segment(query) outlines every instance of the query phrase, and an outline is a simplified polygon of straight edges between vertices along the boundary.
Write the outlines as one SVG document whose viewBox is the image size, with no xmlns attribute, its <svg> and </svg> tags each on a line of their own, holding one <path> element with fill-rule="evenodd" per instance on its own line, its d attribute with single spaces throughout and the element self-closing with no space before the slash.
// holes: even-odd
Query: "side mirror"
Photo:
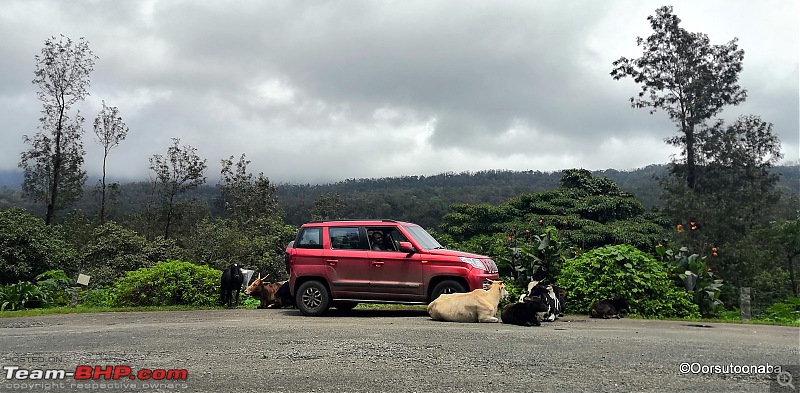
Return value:
<svg viewBox="0 0 800 393">
<path fill-rule="evenodd" d="M 412 242 L 399 242 L 399 250 L 402 252 L 412 253 L 416 252 L 416 251 L 411 243 Z"/>
</svg>

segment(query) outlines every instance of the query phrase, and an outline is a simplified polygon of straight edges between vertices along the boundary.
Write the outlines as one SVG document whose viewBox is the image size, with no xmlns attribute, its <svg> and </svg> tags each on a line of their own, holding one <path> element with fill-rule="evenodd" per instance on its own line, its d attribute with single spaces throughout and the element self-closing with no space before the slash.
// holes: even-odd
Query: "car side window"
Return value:
<svg viewBox="0 0 800 393">
<path fill-rule="evenodd" d="M 399 250 L 399 241 L 406 241 L 405 237 L 394 227 L 368 227 L 367 230 L 368 237 L 372 245 L 372 250 L 395 251 Z M 380 237 L 380 243 L 376 246 L 376 237 Z"/>
<path fill-rule="evenodd" d="M 331 247 L 333 249 L 360 250 L 366 250 L 362 245 L 359 234 L 360 232 L 358 227 L 330 227 L 329 231 Z"/>
<path fill-rule="evenodd" d="M 295 242 L 295 248 L 311 248 L 322 249 L 322 228 L 305 228 L 302 232 L 297 242 Z"/>
</svg>

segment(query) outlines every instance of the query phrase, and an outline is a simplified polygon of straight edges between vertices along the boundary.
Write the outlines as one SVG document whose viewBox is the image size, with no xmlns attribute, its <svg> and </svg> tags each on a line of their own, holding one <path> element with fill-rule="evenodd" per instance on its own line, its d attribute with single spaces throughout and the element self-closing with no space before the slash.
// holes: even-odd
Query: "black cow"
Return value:
<svg viewBox="0 0 800 393">
<path fill-rule="evenodd" d="M 278 307 L 289 307 L 294 308 L 296 307 L 294 298 L 291 295 L 289 287 L 289 281 L 285 281 L 278 290 L 275 294 L 275 302 Z"/>
<path fill-rule="evenodd" d="M 503 323 L 524 326 L 541 326 L 539 318 L 539 314 L 543 312 L 548 313 L 551 307 L 537 297 L 531 297 L 525 296 L 522 302 L 514 303 L 508 305 L 502 310 L 501 319 Z"/>
<path fill-rule="evenodd" d="M 625 298 L 619 296 L 615 296 L 614 299 L 609 299 L 597 301 L 591 306 L 590 313 L 590 318 L 599 318 L 608 319 L 613 317 L 618 319 L 623 317 L 622 310 L 629 311 L 629 306 Z"/>
<path fill-rule="evenodd" d="M 239 305 L 239 297 L 243 282 L 243 275 L 240 267 L 234 263 L 227 269 L 223 271 L 221 278 L 221 301 L 223 305 L 231 306 L 233 301 L 233 291 L 237 292 L 236 293 L 235 305 Z"/>
</svg>

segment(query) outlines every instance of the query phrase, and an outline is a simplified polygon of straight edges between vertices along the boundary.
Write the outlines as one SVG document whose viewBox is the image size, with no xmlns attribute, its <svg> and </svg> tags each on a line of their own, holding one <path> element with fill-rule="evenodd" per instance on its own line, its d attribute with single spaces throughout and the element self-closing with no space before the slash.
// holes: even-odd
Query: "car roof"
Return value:
<svg viewBox="0 0 800 393">
<path fill-rule="evenodd" d="M 389 219 L 347 219 L 345 220 L 334 220 L 312 221 L 302 225 L 303 227 L 314 226 L 354 226 L 352 225 L 362 226 L 386 224 L 415 225 L 417 224 Z"/>
</svg>

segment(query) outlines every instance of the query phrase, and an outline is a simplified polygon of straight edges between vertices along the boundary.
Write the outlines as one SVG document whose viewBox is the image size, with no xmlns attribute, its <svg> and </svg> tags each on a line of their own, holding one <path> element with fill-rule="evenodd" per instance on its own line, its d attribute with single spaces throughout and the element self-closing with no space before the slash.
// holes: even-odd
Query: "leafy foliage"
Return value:
<svg viewBox="0 0 800 393">
<path fill-rule="evenodd" d="M 790 322 L 800 324 L 800 298 L 796 297 L 790 297 L 783 302 L 778 302 L 771 306 L 767 310 L 767 319 L 782 322 Z"/>
<path fill-rule="evenodd" d="M 723 280 L 717 278 L 708 265 L 706 260 L 709 256 L 701 256 L 695 253 L 690 255 L 688 248 L 683 247 L 676 253 L 668 249 L 660 244 L 656 249 L 657 254 L 664 260 L 673 264 L 673 275 L 679 279 L 685 290 L 693 296 L 695 304 L 699 306 L 700 311 L 703 316 L 716 316 L 717 308 L 723 305 L 720 297 Z M 713 253 L 717 254 L 717 249 L 713 247 Z"/>
<path fill-rule="evenodd" d="M 107 287 L 103 288 L 97 288 L 80 292 L 80 298 L 79 305 L 87 307 L 106 307 L 110 308 L 116 306 L 116 293 L 113 287 Z"/>
<path fill-rule="evenodd" d="M 71 273 L 75 270 L 76 258 L 74 248 L 63 239 L 62 228 L 55 226 L 47 226 L 42 219 L 34 217 L 29 213 L 21 209 L 17 208 L 0 212 L 0 284 L 7 284 L 19 281 L 32 281 L 38 275 L 52 269 L 59 268 Z"/>
<path fill-rule="evenodd" d="M 33 304 L 40 306 L 46 301 L 46 295 L 37 285 L 27 281 L 20 281 L 18 283 L 0 287 L 0 311 L 11 310 L 16 310 L 23 309 Z"/>
<path fill-rule="evenodd" d="M 183 256 L 185 253 L 178 249 L 174 240 L 160 238 L 150 241 L 133 231 L 125 228 L 114 222 L 108 222 L 95 228 L 92 233 L 91 238 L 83 250 L 81 267 L 84 273 L 92 276 L 92 285 L 103 286 L 111 284 L 122 276 L 124 272 L 153 266 L 156 262 Z"/>
<path fill-rule="evenodd" d="M 168 149 L 166 157 L 158 154 L 150 157 L 150 169 L 155 173 L 156 179 L 153 186 L 159 202 L 159 220 L 164 226 L 164 238 L 170 238 L 170 227 L 178 212 L 176 211 L 177 197 L 189 190 L 195 188 L 204 183 L 206 179 L 204 173 L 207 167 L 206 160 L 197 156 L 196 149 L 190 146 L 180 146 L 180 138 L 172 138 L 173 143 Z"/>
<path fill-rule="evenodd" d="M 637 37 L 637 45 L 643 48 L 642 56 L 636 59 L 620 58 L 613 62 L 612 76 L 615 80 L 630 77 L 642 86 L 638 96 L 630 99 L 633 108 L 650 108 L 651 115 L 658 109 L 664 109 L 679 129 L 679 135 L 668 139 L 668 143 L 683 148 L 682 155 L 686 161 L 686 184 L 689 189 L 695 189 L 696 142 L 695 127 L 719 113 L 726 105 L 737 105 L 745 100 L 747 92 L 738 85 L 739 74 L 742 70 L 743 50 L 737 49 L 736 38 L 724 45 L 711 45 L 708 36 L 702 33 L 691 33 L 679 26 L 681 20 L 674 14 L 672 6 L 664 6 L 656 9 L 656 14 L 648 17 L 654 33 L 646 38 Z"/>
<path fill-rule="evenodd" d="M 646 317 L 699 317 L 698 307 L 692 303 L 692 296 L 680 288 L 676 287 L 666 267 L 650 255 L 628 245 L 615 245 L 598 248 L 587 252 L 574 259 L 565 260 L 557 284 L 567 292 L 567 312 L 586 314 L 594 301 L 612 298 L 617 295 L 626 298 L 631 307 L 631 312 Z"/>
<path fill-rule="evenodd" d="M 665 212 L 674 218 L 689 217 L 703 225 L 705 236 L 720 244 L 723 240 L 733 245 L 757 225 L 756 217 L 769 217 L 777 205 L 782 193 L 776 188 L 778 176 L 771 171 L 771 166 L 781 158 L 780 142 L 772 132 L 772 124 L 761 121 L 757 116 L 742 116 L 730 126 L 725 126 L 721 120 L 709 127 L 705 127 L 697 133 L 698 148 L 696 156 L 698 165 L 695 169 L 697 177 L 694 189 L 688 189 L 681 180 L 685 178 L 688 167 L 682 163 L 673 163 L 670 167 L 670 177 L 659 179 L 665 191 L 663 198 L 666 205 Z"/>
<path fill-rule="evenodd" d="M 217 303 L 219 282 L 222 272 L 218 270 L 188 262 L 170 260 L 165 262 L 159 262 L 155 266 L 127 272 L 125 277 L 117 281 L 113 286 L 115 294 L 116 306 L 124 307 L 137 306 L 159 306 L 178 305 L 211 306 Z"/>
<path fill-rule="evenodd" d="M 512 226 L 506 234 L 507 247 L 508 253 L 500 257 L 501 261 L 506 263 L 512 268 L 517 285 L 524 287 L 532 280 L 550 282 L 555 282 L 555 278 L 559 276 L 561 267 L 569 252 L 559 238 L 559 232 L 554 226 L 544 228 L 540 233 L 532 233 L 528 228 L 523 232 L 519 232 Z"/>
<path fill-rule="evenodd" d="M 452 212 L 444 216 L 440 230 L 459 243 L 479 234 L 504 232 L 512 226 L 521 231 L 527 230 L 531 233 L 537 233 L 544 227 L 553 226 L 559 230 L 560 238 L 566 245 L 587 249 L 604 245 L 626 243 L 645 249 L 651 249 L 668 234 L 664 226 L 667 221 L 655 213 L 646 213 L 641 203 L 630 194 L 620 189 L 609 179 L 593 177 L 589 171 L 581 169 L 565 170 L 560 189 L 532 194 L 522 194 L 498 206 L 485 204 L 452 206 Z"/>
<path fill-rule="evenodd" d="M 104 100 L 102 103 L 103 108 L 94 121 L 94 131 L 97 137 L 97 141 L 103 148 L 104 153 L 103 157 L 102 174 L 100 182 L 100 193 L 101 197 L 100 206 L 100 222 L 105 222 L 106 218 L 106 199 L 107 195 L 106 172 L 107 157 L 112 149 L 118 146 L 121 141 L 125 139 L 129 130 L 127 126 L 123 121 L 119 114 L 119 109 L 116 107 L 107 107 Z M 111 193 L 107 196 L 113 196 L 117 194 Z M 111 191 L 115 191 L 116 187 L 112 187 Z"/>
<path fill-rule="evenodd" d="M 50 270 L 41 274 L 36 277 L 36 283 L 43 295 L 42 300 L 45 300 L 45 306 L 65 306 L 71 303 L 71 288 L 74 282 L 68 277 L 64 271 L 60 270 Z"/>
<path fill-rule="evenodd" d="M 37 62 L 33 81 L 41 90 L 36 94 L 43 105 L 40 129 L 33 138 L 25 136 L 24 141 L 32 147 L 22 154 L 19 166 L 26 172 L 23 187 L 24 194 L 36 200 L 47 203 L 46 223 L 50 224 L 56 209 L 75 201 L 80 197 L 86 177 L 85 171 L 81 168 L 85 152 L 81 141 L 83 117 L 78 113 L 71 119 L 69 113 L 72 105 L 83 100 L 88 93 L 89 77 L 94 68 L 95 57 L 84 38 L 76 42 L 62 35 L 57 42 L 55 36 L 47 39 L 40 55 L 35 56 Z"/>
<path fill-rule="evenodd" d="M 263 275 L 267 274 L 271 277 L 276 278 L 286 275 L 283 254 L 287 243 L 293 239 L 297 232 L 295 227 L 282 225 L 262 231 L 256 229 L 243 227 L 235 221 L 217 219 L 215 220 L 204 220 L 197 228 L 192 242 L 186 246 L 192 259 L 215 268 L 222 269 L 226 268 L 232 263 L 237 263 L 241 266 L 258 271 Z"/>
</svg>

